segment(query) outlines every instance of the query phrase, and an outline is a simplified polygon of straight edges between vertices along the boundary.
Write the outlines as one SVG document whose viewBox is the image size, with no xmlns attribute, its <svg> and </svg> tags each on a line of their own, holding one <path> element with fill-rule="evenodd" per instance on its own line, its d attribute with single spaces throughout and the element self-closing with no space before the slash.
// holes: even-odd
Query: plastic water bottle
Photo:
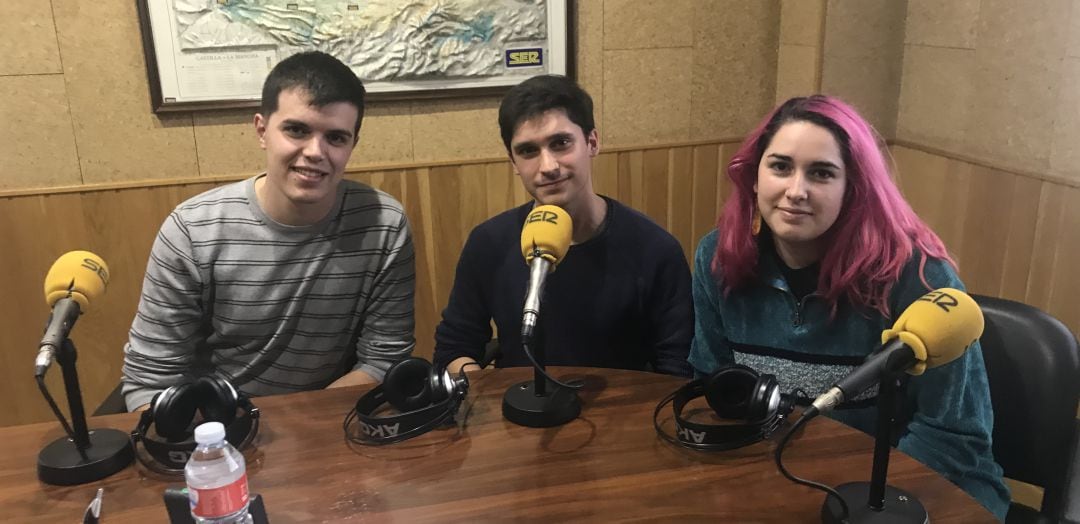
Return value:
<svg viewBox="0 0 1080 524">
<path fill-rule="evenodd" d="M 224 424 L 218 422 L 206 422 L 195 428 L 194 436 L 197 445 L 185 467 L 185 479 L 187 484 L 192 516 L 197 523 L 228 524 L 249 524 L 253 521 L 248 513 L 249 496 L 245 462 L 242 454 L 226 441 Z"/>
</svg>

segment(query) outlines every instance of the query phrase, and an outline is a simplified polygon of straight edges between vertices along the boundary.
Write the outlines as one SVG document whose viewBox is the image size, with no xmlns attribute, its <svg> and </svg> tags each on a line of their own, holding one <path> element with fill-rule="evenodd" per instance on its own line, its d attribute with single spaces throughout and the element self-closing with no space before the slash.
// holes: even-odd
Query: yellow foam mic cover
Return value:
<svg viewBox="0 0 1080 524">
<path fill-rule="evenodd" d="M 49 269 L 44 284 L 44 291 L 46 302 L 51 308 L 60 299 L 70 297 L 78 303 L 82 312 L 88 311 L 91 304 L 96 303 L 104 293 L 109 280 L 109 270 L 103 259 L 87 251 L 71 251 L 60 256 Z"/>
<path fill-rule="evenodd" d="M 565 256 L 571 244 L 573 227 L 571 218 L 567 212 L 561 208 L 553 205 L 542 205 L 534 208 L 528 215 L 524 224 L 521 236 L 521 252 L 527 263 L 531 263 L 535 256 L 540 256 L 550 262 L 552 271 Z"/>
<path fill-rule="evenodd" d="M 954 288 L 940 288 L 924 295 L 911 304 L 899 317 L 892 328 L 882 332 L 882 344 L 898 338 L 914 350 L 920 362 L 907 371 L 913 375 L 922 374 L 925 370 L 951 362 L 963 354 L 969 346 L 979 339 L 984 329 L 984 319 L 980 308 L 968 294 Z"/>
</svg>

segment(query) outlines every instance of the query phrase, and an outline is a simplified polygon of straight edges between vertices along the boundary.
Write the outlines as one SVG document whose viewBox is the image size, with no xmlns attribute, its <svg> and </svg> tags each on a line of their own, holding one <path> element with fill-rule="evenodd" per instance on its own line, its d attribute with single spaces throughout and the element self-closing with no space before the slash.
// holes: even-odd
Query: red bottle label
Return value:
<svg viewBox="0 0 1080 524">
<path fill-rule="evenodd" d="M 246 473 L 231 484 L 211 489 L 197 489 L 189 487 L 188 491 L 193 515 L 203 518 L 214 518 L 229 515 L 238 511 L 247 504 L 249 497 Z"/>
</svg>

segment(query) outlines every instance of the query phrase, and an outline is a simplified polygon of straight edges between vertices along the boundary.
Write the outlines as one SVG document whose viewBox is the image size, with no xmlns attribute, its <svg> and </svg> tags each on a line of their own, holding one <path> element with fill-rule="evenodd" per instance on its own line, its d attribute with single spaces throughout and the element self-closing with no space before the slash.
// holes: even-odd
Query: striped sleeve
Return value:
<svg viewBox="0 0 1080 524">
<path fill-rule="evenodd" d="M 414 326 L 415 261 L 413 244 L 407 218 L 399 208 L 400 217 L 396 225 L 385 237 L 383 249 L 384 256 L 365 308 L 362 323 L 358 328 L 357 351 L 357 363 L 353 370 L 361 370 L 375 378 L 381 380 L 390 365 L 410 355 L 415 345 Z"/>
<path fill-rule="evenodd" d="M 122 370 L 122 391 L 129 411 L 149 402 L 156 392 L 181 381 L 184 374 L 190 367 L 200 340 L 203 315 L 202 283 L 197 263 L 193 255 L 189 230 L 175 210 L 164 222 L 154 242 L 148 262 L 137 312 L 129 333 L 129 339 L 124 349 L 124 362 Z"/>
</svg>

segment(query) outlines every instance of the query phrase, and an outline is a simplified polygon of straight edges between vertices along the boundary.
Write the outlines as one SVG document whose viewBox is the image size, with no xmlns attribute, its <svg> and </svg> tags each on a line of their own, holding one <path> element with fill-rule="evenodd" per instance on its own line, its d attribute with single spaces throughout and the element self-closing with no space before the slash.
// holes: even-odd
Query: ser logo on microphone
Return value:
<svg viewBox="0 0 1080 524">
<path fill-rule="evenodd" d="M 81 264 L 81 266 L 95 273 L 101 279 L 103 283 L 107 285 L 109 280 L 109 276 L 107 270 L 100 264 L 91 258 L 84 258 Z"/>
<path fill-rule="evenodd" d="M 557 214 L 550 211 L 542 210 L 540 211 L 536 211 L 530 214 L 526 222 L 527 223 L 546 222 L 557 226 Z"/>
<path fill-rule="evenodd" d="M 928 293 L 916 300 L 921 301 L 926 301 L 935 304 L 947 313 L 951 311 L 950 309 L 958 306 L 959 304 L 958 299 L 944 291 L 936 290 Z"/>
</svg>

